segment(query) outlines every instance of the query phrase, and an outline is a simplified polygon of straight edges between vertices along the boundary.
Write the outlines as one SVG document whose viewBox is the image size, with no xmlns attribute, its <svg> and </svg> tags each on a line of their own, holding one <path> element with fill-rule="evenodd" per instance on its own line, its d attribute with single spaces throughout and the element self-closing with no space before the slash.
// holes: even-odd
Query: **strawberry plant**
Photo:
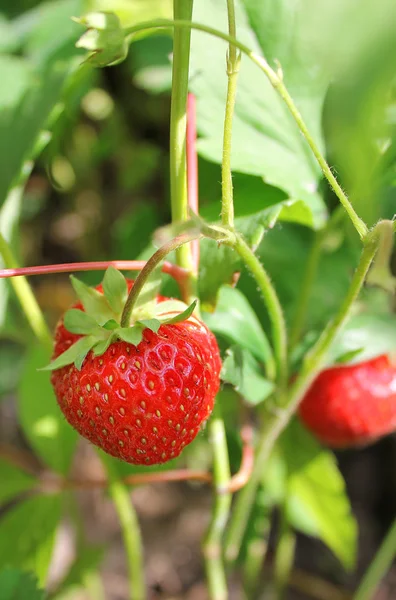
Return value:
<svg viewBox="0 0 396 600">
<path fill-rule="evenodd" d="M 94 519 L 94 530 L 106 529 L 94 510 L 84 512 L 84 494 L 99 489 L 118 515 L 128 574 L 128 591 L 121 596 L 133 600 L 162 597 L 149 573 L 148 543 L 133 489 L 185 482 L 184 491 L 197 499 L 210 488 L 211 502 L 200 547 L 205 580 L 196 597 L 224 600 L 231 598 L 286 598 L 296 586 L 303 597 L 373 599 L 396 554 L 396 527 L 394 523 L 370 560 L 360 561 L 359 526 L 340 468 L 345 449 L 361 450 L 396 431 L 396 318 L 394 314 L 395 280 L 392 269 L 395 232 L 395 192 L 394 61 L 388 60 L 394 49 L 396 10 L 391 0 L 373 3 L 275 0 L 151 0 L 56 0 L 31 7 L 9 3 L 0 24 L 0 71 L 4 84 L 0 94 L 0 270 L 1 393 L 6 399 L 15 425 L 0 427 L 0 600 L 73 597 L 83 588 L 90 598 L 119 597 L 99 574 L 110 544 L 92 545 L 84 521 Z M 300 539 L 321 540 L 308 554 L 312 574 L 298 570 Z M 62 273 L 82 273 L 62 281 L 60 295 L 44 281 Z M 61 532 L 69 537 L 72 558 L 63 560 Z M 315 553 L 327 558 L 332 568 L 315 564 Z M 21 267 L 19 262 L 45 262 L 48 251 L 51 264 Z M 167 541 L 165 555 L 173 560 L 172 540 Z M 41 276 L 39 286 L 32 287 L 33 275 Z"/>
</svg>

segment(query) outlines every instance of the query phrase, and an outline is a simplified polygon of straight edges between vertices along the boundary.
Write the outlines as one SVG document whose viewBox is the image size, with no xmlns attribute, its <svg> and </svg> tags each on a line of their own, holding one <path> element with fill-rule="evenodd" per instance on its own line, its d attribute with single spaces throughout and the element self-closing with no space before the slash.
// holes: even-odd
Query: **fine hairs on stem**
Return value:
<svg viewBox="0 0 396 600">
<path fill-rule="evenodd" d="M 265 74 L 274 88 L 279 94 L 285 104 L 311 149 L 323 173 L 348 215 L 360 237 L 363 240 L 368 233 L 368 227 L 357 214 L 349 200 L 330 168 L 310 133 L 302 117 L 290 95 L 280 75 L 272 69 L 264 58 L 254 52 L 247 46 L 232 36 L 214 28 L 188 20 L 176 19 L 172 20 L 168 19 L 154 19 L 125 29 L 125 34 L 130 37 L 134 34 L 141 31 L 152 29 L 175 28 L 176 32 L 179 28 L 193 29 L 209 34 L 222 39 L 237 48 L 244 54 L 248 56 Z"/>
</svg>

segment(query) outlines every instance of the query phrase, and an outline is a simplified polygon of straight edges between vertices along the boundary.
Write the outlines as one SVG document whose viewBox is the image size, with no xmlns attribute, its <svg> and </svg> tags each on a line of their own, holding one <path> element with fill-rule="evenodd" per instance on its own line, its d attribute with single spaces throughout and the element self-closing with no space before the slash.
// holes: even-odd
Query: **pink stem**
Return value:
<svg viewBox="0 0 396 600">
<path fill-rule="evenodd" d="M 56 264 L 41 266 L 36 266 L 12 269 L 0 269 L 0 278 L 7 278 L 17 276 L 29 276 L 45 274 L 98 270 L 106 270 L 109 266 L 113 266 L 119 270 L 138 271 L 142 270 L 146 264 L 146 261 L 100 261 Z M 162 269 L 164 273 L 166 273 L 173 277 L 176 281 L 181 282 L 188 276 L 188 272 L 184 269 L 178 266 L 168 262 L 164 262 Z"/>
<path fill-rule="evenodd" d="M 191 93 L 188 94 L 187 109 L 187 155 L 188 201 L 190 209 L 196 214 L 198 214 L 199 208 L 198 181 L 198 162 L 196 148 L 196 103 L 195 96 Z M 198 272 L 199 262 L 199 240 L 195 240 L 191 244 L 194 267 L 195 272 Z"/>
</svg>

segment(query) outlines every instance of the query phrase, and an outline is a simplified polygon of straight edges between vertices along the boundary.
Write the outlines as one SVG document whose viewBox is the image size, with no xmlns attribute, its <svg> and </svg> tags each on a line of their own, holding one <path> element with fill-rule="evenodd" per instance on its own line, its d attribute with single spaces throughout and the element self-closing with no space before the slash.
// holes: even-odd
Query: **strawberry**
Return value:
<svg viewBox="0 0 396 600">
<path fill-rule="evenodd" d="M 332 367 L 322 371 L 313 383 L 303 399 L 299 409 L 300 418 L 311 432 L 324 443 L 335 448 L 343 448 L 364 445 L 396 429 L 396 365 L 387 354 L 356 364 Z"/>
<path fill-rule="evenodd" d="M 107 320 L 108 314 L 101 319 L 107 321 L 99 326 L 101 309 L 96 314 L 95 325 L 87 310 L 88 287 L 84 289 L 80 297 L 85 297 L 85 304 L 76 303 L 56 327 L 53 361 L 49 366 L 53 371 L 51 379 L 58 403 L 68 422 L 83 436 L 109 454 L 127 462 L 140 465 L 163 463 L 179 455 L 185 446 L 195 438 L 204 422 L 211 414 L 218 389 L 221 363 L 216 339 L 203 322 L 191 314 L 191 307 L 177 317 L 169 318 L 172 306 L 182 303 L 157 296 L 155 304 L 155 314 L 160 320 L 135 321 L 131 328 L 119 328 L 116 320 Z M 93 290 L 95 301 L 105 299 L 101 285 Z M 81 282 L 74 281 L 75 289 L 81 292 Z M 69 359 L 70 351 L 76 355 L 75 364 Z M 85 342 L 85 346 L 79 354 L 77 346 Z M 84 337 L 80 334 L 85 327 L 88 335 Z M 128 289 L 134 285 L 128 281 Z M 161 316 L 162 306 L 166 314 Z M 112 296 L 108 292 L 107 301 Z"/>
</svg>

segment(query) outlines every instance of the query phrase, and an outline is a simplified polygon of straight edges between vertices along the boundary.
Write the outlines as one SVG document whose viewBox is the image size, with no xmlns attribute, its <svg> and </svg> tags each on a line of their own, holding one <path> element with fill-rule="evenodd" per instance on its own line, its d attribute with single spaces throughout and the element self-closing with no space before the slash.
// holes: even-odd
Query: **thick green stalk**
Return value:
<svg viewBox="0 0 396 600">
<path fill-rule="evenodd" d="M 236 99 L 237 83 L 240 61 L 240 54 L 231 42 L 227 52 L 227 74 L 228 78 L 224 124 L 223 143 L 222 166 L 222 209 L 221 213 L 223 226 L 233 228 L 234 226 L 234 215 L 233 190 L 231 164 L 232 136 L 232 125 Z M 235 37 L 236 33 L 235 8 L 233 0 L 227 0 L 229 31 L 230 36 Z"/>
<path fill-rule="evenodd" d="M 281 73 L 273 70 L 264 58 L 254 52 L 247 46 L 236 39 L 232 36 L 208 26 L 186 20 L 182 20 L 154 19 L 126 29 L 125 34 L 131 36 L 135 33 L 148 29 L 157 29 L 173 27 L 176 30 L 180 28 L 191 29 L 202 31 L 231 43 L 243 53 L 247 55 L 266 75 L 272 85 L 279 94 L 287 106 L 298 127 L 309 145 L 325 177 L 343 206 L 353 224 L 361 239 L 364 239 L 368 232 L 367 226 L 357 214 L 348 198 L 335 177 L 316 143 L 310 133 L 302 117 L 283 82 Z"/>
<path fill-rule="evenodd" d="M 109 493 L 113 501 L 121 526 L 127 558 L 127 563 L 129 575 L 130 591 L 130 600 L 146 600 L 146 592 L 144 578 L 144 572 L 142 543 L 138 519 L 127 486 L 120 481 L 113 464 L 112 460 L 106 456 L 102 457 L 102 461 L 106 468 L 110 480 Z"/>
<path fill-rule="evenodd" d="M 354 275 L 348 293 L 337 314 L 324 331 L 305 359 L 300 374 L 290 390 L 289 394 L 281 398 L 278 406 L 267 407 L 267 415 L 263 415 L 263 426 L 258 443 L 254 470 L 249 481 L 238 497 L 233 513 L 226 541 L 225 556 L 230 561 L 234 561 L 239 554 L 242 541 L 252 508 L 260 478 L 271 451 L 280 433 L 284 430 L 306 391 L 316 375 L 323 366 L 329 348 L 349 317 L 353 305 L 364 282 L 378 247 L 379 234 L 378 226 L 368 235 L 360 260 Z"/>
<path fill-rule="evenodd" d="M 277 600 L 281 600 L 285 597 L 287 586 L 292 569 L 295 555 L 296 536 L 289 524 L 286 512 L 286 507 L 282 505 L 281 512 L 280 527 L 277 546 L 276 548 L 274 569 L 276 596 Z"/>
<path fill-rule="evenodd" d="M 214 489 L 215 496 L 209 528 L 203 544 L 203 551 L 205 559 L 205 566 L 209 592 L 211 600 L 227 600 L 228 596 L 227 582 L 225 572 L 222 555 L 222 539 L 228 520 L 231 504 L 231 493 L 227 491 L 229 482 L 231 477 L 226 436 L 223 419 L 216 415 L 209 422 L 209 434 L 213 452 L 213 467 Z"/>
<path fill-rule="evenodd" d="M 181 222 L 187 220 L 188 213 L 187 173 L 186 150 L 187 106 L 189 68 L 191 28 L 175 28 L 173 46 L 172 90 L 171 101 L 170 144 L 170 179 L 172 222 Z M 190 22 L 192 17 L 193 0 L 174 0 L 174 18 Z M 190 246 L 183 246 L 176 251 L 177 264 L 193 273 L 194 267 Z"/>
<path fill-rule="evenodd" d="M 363 578 L 354 596 L 354 600 L 370 600 L 375 597 L 375 591 L 384 575 L 389 569 L 396 555 L 396 520 L 395 520 L 388 532 L 374 558 Z"/>
<path fill-rule="evenodd" d="M 11 282 L 19 302 L 32 330 L 39 341 L 46 347 L 52 350 L 52 337 L 42 312 L 27 280 L 25 277 L 12 277 Z M 14 255 L 9 245 L 0 232 L 0 253 L 6 268 L 17 268 L 18 264 Z"/>
<path fill-rule="evenodd" d="M 276 359 L 278 380 L 282 387 L 287 384 L 287 338 L 286 325 L 281 304 L 271 282 L 267 273 L 257 257 L 240 235 L 237 235 L 236 241 L 233 246 L 235 250 L 240 256 L 245 264 L 252 274 L 258 285 L 261 293 L 263 297 L 271 324 L 275 358 Z"/>
</svg>

